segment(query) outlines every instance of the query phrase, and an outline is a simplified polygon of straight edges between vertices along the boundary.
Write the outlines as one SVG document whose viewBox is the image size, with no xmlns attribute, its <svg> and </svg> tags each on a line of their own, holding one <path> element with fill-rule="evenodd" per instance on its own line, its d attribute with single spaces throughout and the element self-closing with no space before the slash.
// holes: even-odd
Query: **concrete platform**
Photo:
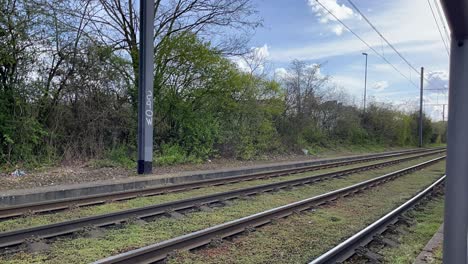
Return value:
<svg viewBox="0 0 468 264">
<path fill-rule="evenodd" d="M 364 155 L 358 155 L 341 157 L 329 159 L 318 159 L 309 161 L 291 162 L 287 162 L 265 165 L 260 165 L 244 167 L 236 169 L 227 169 L 203 171 L 196 171 L 173 174 L 153 175 L 114 180 L 110 180 L 67 185 L 50 186 L 41 188 L 17 190 L 8 191 L 0 193 L 0 207 L 39 202 L 43 201 L 76 197 L 129 190 L 149 187 L 161 185 L 174 184 L 241 175 L 276 170 L 323 164 L 334 162 L 344 161 L 395 153 L 400 151 L 387 152 Z M 406 150 L 408 152 L 416 151 L 416 149 Z"/>
<path fill-rule="evenodd" d="M 426 245 L 422 251 L 413 263 L 414 264 L 422 264 L 433 263 L 434 261 L 434 254 L 437 249 L 442 246 L 443 240 L 443 224 L 442 224 L 439 229 L 436 233 Z"/>
</svg>

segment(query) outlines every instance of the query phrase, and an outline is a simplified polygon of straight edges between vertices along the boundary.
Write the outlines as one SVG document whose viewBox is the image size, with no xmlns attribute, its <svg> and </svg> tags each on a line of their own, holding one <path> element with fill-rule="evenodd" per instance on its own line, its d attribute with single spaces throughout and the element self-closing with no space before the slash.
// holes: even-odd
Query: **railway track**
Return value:
<svg viewBox="0 0 468 264">
<path fill-rule="evenodd" d="M 310 209 L 340 198 L 345 197 L 369 188 L 373 187 L 414 171 L 419 170 L 436 163 L 446 157 L 440 157 L 400 170 L 369 180 L 330 192 L 269 210 L 249 216 L 181 236 L 155 244 L 103 259 L 95 262 L 97 264 L 124 263 L 151 263 L 164 260 L 168 255 L 175 250 L 190 250 L 210 243 L 211 241 L 228 237 L 244 232 L 246 230 L 264 225 L 269 223 L 273 220 L 286 217 L 294 213 Z"/>
<path fill-rule="evenodd" d="M 179 184 L 168 185 L 148 188 L 88 196 L 42 202 L 25 204 L 14 206 L 0 208 L 0 220 L 38 213 L 44 213 L 86 206 L 97 205 L 111 202 L 127 200 L 142 197 L 158 195 L 167 193 L 185 191 L 204 187 L 237 183 L 242 181 L 246 181 L 276 177 L 306 172 L 355 164 L 360 163 L 421 153 L 424 153 L 419 157 L 423 157 L 443 152 L 446 150 L 423 150 L 425 151 L 396 153 L 380 156 L 367 157 L 361 159 L 345 161 L 288 169 L 236 176 Z M 391 162 L 384 162 L 376 167 L 397 164 Z M 414 159 L 416 157 L 407 157 L 409 158 L 398 160 L 398 163 Z"/>
<path fill-rule="evenodd" d="M 367 259 L 373 263 L 379 263 L 380 256 L 365 247 L 366 246 L 387 231 L 389 227 L 398 222 L 401 215 L 417 204 L 423 199 L 431 194 L 444 183 L 446 176 L 443 176 L 428 187 L 400 206 L 360 231 L 335 247 L 311 262 L 309 264 L 341 263 L 356 255 Z"/>
<path fill-rule="evenodd" d="M 41 239 L 51 238 L 76 232 L 91 227 L 95 228 L 108 226 L 126 222 L 130 219 L 145 219 L 163 215 L 173 215 L 175 212 L 198 208 L 208 205 L 225 203 L 230 200 L 261 193 L 275 191 L 287 188 L 311 183 L 331 178 L 340 177 L 358 172 L 395 164 L 412 159 L 416 159 L 418 157 L 409 157 L 390 161 L 344 170 L 291 180 L 267 184 L 246 188 L 187 199 L 170 202 L 138 208 L 66 221 L 58 223 L 22 229 L 0 233 L 0 247 L 5 248 L 21 244 L 30 238 Z M 368 185 L 409 173 L 415 170 L 421 169 L 445 158 L 439 157 L 409 168 L 395 172 L 368 182 Z M 423 156 L 434 155 L 429 153 L 421 155 Z"/>
</svg>

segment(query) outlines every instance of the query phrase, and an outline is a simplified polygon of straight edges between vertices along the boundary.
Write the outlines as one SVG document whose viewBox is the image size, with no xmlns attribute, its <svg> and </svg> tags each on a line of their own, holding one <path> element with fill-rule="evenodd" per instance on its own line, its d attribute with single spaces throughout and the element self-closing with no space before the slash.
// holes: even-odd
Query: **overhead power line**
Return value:
<svg viewBox="0 0 468 264">
<path fill-rule="evenodd" d="M 448 55 L 450 55 L 450 53 L 446 42 L 444 38 L 438 22 L 432 6 L 430 2 L 430 0 L 428 0 L 428 3 L 431 10 L 432 15 L 436 24 L 438 30 L 441 38 L 446 50 Z"/>
<path fill-rule="evenodd" d="M 342 25 L 350 32 L 362 42 L 377 55 L 393 68 L 396 71 L 416 87 L 418 88 L 420 87 L 409 78 L 409 77 L 404 74 L 396 67 L 381 54 L 361 37 L 348 26 L 340 19 L 326 7 L 318 0 L 315 1 L 332 16 Z"/>
<path fill-rule="evenodd" d="M 383 35 L 363 13 L 352 1 L 353 0 L 347 0 L 350 4 L 372 28 L 388 45 L 415 73 L 419 76 L 420 75 L 420 71 L 413 66 L 395 47 L 392 43 L 389 42 L 387 38 Z M 423 77 L 428 83 L 432 83 L 431 82 L 427 77 L 423 76 Z"/>
<path fill-rule="evenodd" d="M 348 0 L 348 1 L 352 6 L 376 32 L 395 52 L 399 57 L 407 63 L 409 67 L 415 71 L 418 75 L 420 74 L 419 70 L 418 70 L 401 54 L 383 35 L 370 21 L 360 10 L 351 0 Z"/>
<path fill-rule="evenodd" d="M 436 8 L 436 9 L 441 20 L 441 22 L 443 26 L 448 42 L 449 40 L 450 42 L 451 38 L 446 26 L 446 23 L 444 23 L 444 16 L 442 14 L 441 9 L 439 5 L 438 0 L 434 0 Z"/>
</svg>

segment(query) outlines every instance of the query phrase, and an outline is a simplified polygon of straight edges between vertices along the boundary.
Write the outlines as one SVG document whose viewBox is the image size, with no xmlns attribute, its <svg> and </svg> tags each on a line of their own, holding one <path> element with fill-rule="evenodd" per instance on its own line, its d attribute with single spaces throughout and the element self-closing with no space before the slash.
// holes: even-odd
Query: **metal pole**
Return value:
<svg viewBox="0 0 468 264">
<path fill-rule="evenodd" d="M 443 123 L 445 123 L 445 106 L 447 105 L 443 104 L 443 111 L 442 115 L 443 119 Z"/>
<path fill-rule="evenodd" d="M 154 33 L 154 0 L 140 0 L 140 39 L 139 62 L 138 99 L 138 157 L 137 170 L 138 174 L 148 174 L 152 172 L 153 138 L 153 92 L 154 72 L 153 74 L 154 64 L 153 53 L 154 47 L 153 39 Z"/>
<path fill-rule="evenodd" d="M 366 111 L 366 98 L 367 82 L 367 76 L 368 60 L 368 55 L 367 53 L 363 53 L 361 54 L 365 55 L 365 79 L 364 88 L 364 92 L 363 109 L 365 113 Z"/>
<path fill-rule="evenodd" d="M 422 147 L 423 145 L 423 91 L 424 73 L 424 67 L 421 67 L 421 71 L 420 76 L 421 79 L 420 84 L 420 100 L 419 119 L 419 147 Z"/>
<path fill-rule="evenodd" d="M 468 99 L 468 74 L 465 73 L 468 68 L 468 38 L 460 38 L 452 37 L 450 60 L 450 74 L 449 89 L 447 151 L 446 175 L 447 174 L 445 197 L 444 243 L 443 259 L 443 263 L 448 264 L 467 264 L 467 259 L 468 196 L 468 164 L 467 160 L 468 154 L 468 105 L 466 102 Z"/>
</svg>

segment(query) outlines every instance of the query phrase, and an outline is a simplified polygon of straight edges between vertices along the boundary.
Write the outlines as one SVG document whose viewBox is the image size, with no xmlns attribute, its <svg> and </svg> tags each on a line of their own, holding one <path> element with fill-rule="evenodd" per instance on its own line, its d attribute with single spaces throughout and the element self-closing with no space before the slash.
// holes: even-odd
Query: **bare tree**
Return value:
<svg viewBox="0 0 468 264">
<path fill-rule="evenodd" d="M 288 109 L 289 112 L 299 118 L 301 118 L 305 115 L 309 115 L 313 113 L 317 106 L 324 96 L 323 89 L 329 77 L 320 75 L 320 65 L 316 64 L 308 64 L 303 61 L 294 60 L 286 74 L 282 79 L 286 92 L 286 97 Z"/>
<path fill-rule="evenodd" d="M 36 42 L 39 58 L 37 62 L 38 66 L 38 80 L 44 85 L 40 85 L 41 89 L 41 96 L 39 99 L 39 119 L 46 122 L 49 116 L 58 103 L 62 98 L 64 91 L 75 76 L 78 61 L 77 58 L 82 52 L 82 43 L 86 28 L 90 22 L 84 18 L 89 11 L 89 2 L 62 1 L 56 0 L 35 0 L 30 3 L 35 9 L 41 21 L 40 28 L 41 29 L 40 40 Z"/>
<path fill-rule="evenodd" d="M 164 45 L 166 41 L 176 34 L 183 32 L 190 32 L 213 41 L 216 47 L 225 54 L 235 54 L 242 53 L 245 42 L 241 42 L 242 38 L 233 37 L 228 34 L 219 34 L 220 29 L 232 31 L 241 29 L 246 30 L 254 28 L 260 25 L 257 19 L 251 19 L 255 12 L 249 0 L 155 0 L 155 31 L 154 35 L 156 59 L 156 85 L 160 85 L 157 81 L 162 81 L 161 75 L 165 72 L 166 66 L 171 60 L 170 54 L 165 54 Z M 135 88 L 130 93 L 133 102 L 136 103 L 136 92 L 138 72 L 138 47 L 139 17 L 134 0 L 99 0 L 94 3 L 88 19 L 93 22 L 93 29 L 102 41 L 111 45 L 117 52 L 122 51 L 126 52 L 131 61 Z"/>
</svg>

